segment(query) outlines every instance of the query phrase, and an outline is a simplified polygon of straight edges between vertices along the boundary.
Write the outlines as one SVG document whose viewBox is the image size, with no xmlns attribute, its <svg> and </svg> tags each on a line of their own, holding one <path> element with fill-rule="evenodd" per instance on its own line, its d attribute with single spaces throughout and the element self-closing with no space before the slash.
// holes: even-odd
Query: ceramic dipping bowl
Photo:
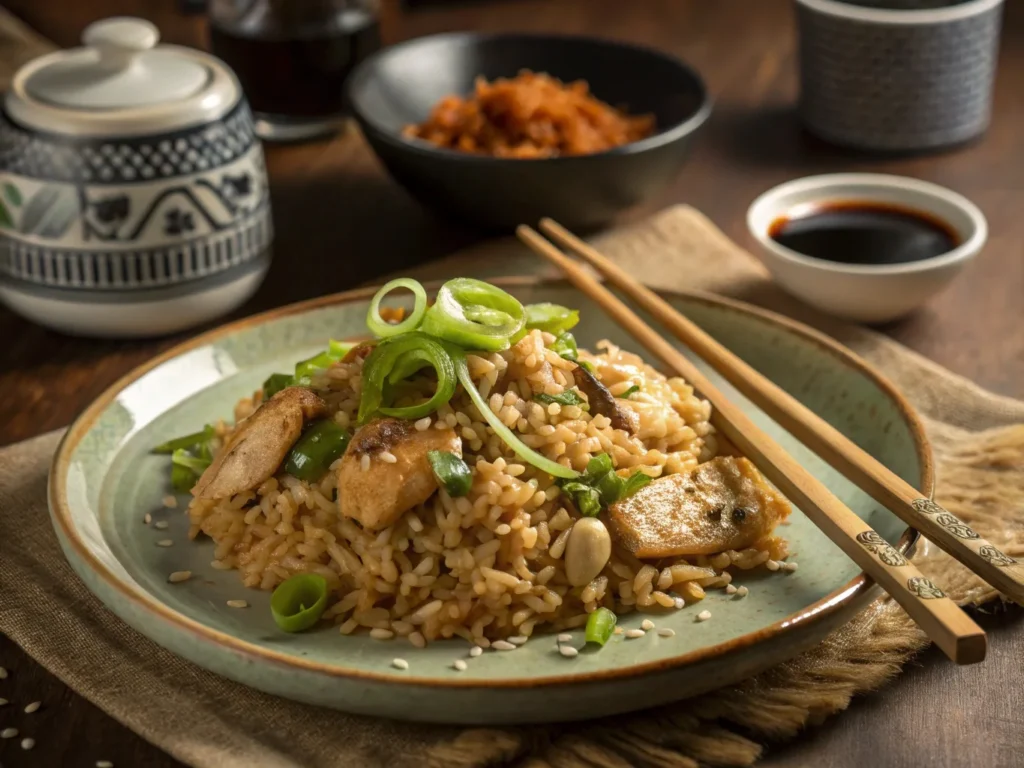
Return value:
<svg viewBox="0 0 1024 768">
<path fill-rule="evenodd" d="M 912 178 L 879 174 L 831 174 L 803 178 L 784 183 L 763 193 L 748 207 L 747 228 L 760 247 L 759 256 L 780 286 L 808 304 L 828 314 L 863 323 L 882 323 L 904 316 L 921 306 L 945 288 L 981 250 L 987 239 L 987 222 L 979 208 L 964 196 L 938 185 Z M 771 237 L 772 225 L 781 218 L 791 216 L 801 208 L 826 206 L 840 201 L 845 204 L 857 202 L 890 206 L 917 212 L 944 223 L 955 236 L 956 247 L 942 254 L 921 260 L 894 264 L 850 264 L 805 255 L 781 244 Z"/>
</svg>

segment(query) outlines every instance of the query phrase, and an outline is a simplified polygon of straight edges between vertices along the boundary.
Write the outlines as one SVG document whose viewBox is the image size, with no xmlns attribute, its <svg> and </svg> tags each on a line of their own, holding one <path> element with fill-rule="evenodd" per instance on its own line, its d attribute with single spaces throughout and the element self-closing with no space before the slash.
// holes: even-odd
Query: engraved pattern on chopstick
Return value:
<svg viewBox="0 0 1024 768">
<path fill-rule="evenodd" d="M 955 516 L 947 512 L 936 516 L 936 522 L 952 534 L 963 539 L 978 539 L 981 537 L 964 522 Z"/>
<path fill-rule="evenodd" d="M 910 591 L 922 599 L 935 599 L 947 597 L 945 593 L 929 579 L 924 577 L 913 577 L 908 579 L 907 586 Z"/>
<path fill-rule="evenodd" d="M 1005 554 L 991 544 L 982 545 L 978 550 L 978 554 L 988 562 L 994 565 L 1004 567 L 1016 564 L 1017 560 Z"/>
<path fill-rule="evenodd" d="M 870 552 L 874 554 L 885 564 L 894 567 L 899 567 L 907 565 L 908 561 L 902 554 L 886 541 L 876 532 L 872 530 L 863 532 L 857 535 L 856 540 Z"/>
</svg>

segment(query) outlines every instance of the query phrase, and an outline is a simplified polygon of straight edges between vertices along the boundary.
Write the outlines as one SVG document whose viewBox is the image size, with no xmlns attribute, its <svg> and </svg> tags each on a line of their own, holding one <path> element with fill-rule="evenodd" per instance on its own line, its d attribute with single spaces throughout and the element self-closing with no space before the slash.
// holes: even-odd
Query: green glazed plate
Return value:
<svg viewBox="0 0 1024 768">
<path fill-rule="evenodd" d="M 106 392 L 72 425 L 55 457 L 50 476 L 50 511 L 64 553 L 83 581 L 116 615 L 161 645 L 207 669 L 259 689 L 293 699 L 364 714 L 449 723 L 518 723 L 589 718 L 658 705 L 734 682 L 811 647 L 848 620 L 875 594 L 876 586 L 797 510 L 783 532 L 800 567 L 793 574 L 739 574 L 737 581 L 751 590 L 743 600 L 715 590 L 701 604 L 655 619 L 657 627 L 674 629 L 674 637 L 614 638 L 604 649 L 568 659 L 559 654 L 553 635 L 537 635 L 519 649 L 468 658 L 468 645 L 462 640 L 440 641 L 420 651 L 403 640 L 377 641 L 365 636 L 341 636 L 333 626 L 298 635 L 279 631 L 270 615 L 268 594 L 243 588 L 236 573 L 213 570 L 210 541 L 188 542 L 184 499 L 177 510 L 164 510 L 161 500 L 168 492 L 168 458 L 148 454 L 150 447 L 221 417 L 230 418 L 235 400 L 259 387 L 266 376 L 322 349 L 328 338 L 361 337 L 371 289 L 306 302 L 228 325 L 181 345 L 131 373 Z M 932 483 L 931 453 L 917 416 L 894 389 L 862 361 L 826 337 L 786 319 L 737 303 L 707 296 L 670 295 L 675 306 L 929 497 Z M 710 370 L 711 378 L 853 510 L 905 553 L 917 535 L 788 435 Z M 499 282 L 524 302 L 550 301 L 581 309 L 578 341 L 589 348 L 604 337 L 633 350 L 640 348 L 587 299 L 565 283 L 511 277 Z M 180 569 L 194 572 L 190 581 L 170 585 L 167 575 Z M 145 514 L 170 524 L 164 531 L 142 522 Z M 644 616 L 632 615 L 622 621 L 626 628 L 638 627 Z M 396 657 L 409 661 L 405 672 L 390 665 Z M 248 608 L 227 607 L 232 599 L 248 600 Z M 460 673 L 451 664 L 460 657 L 469 665 Z M 582 649 L 582 631 L 575 631 L 572 644 Z M 703 609 L 713 614 L 709 621 L 695 621 Z"/>
</svg>

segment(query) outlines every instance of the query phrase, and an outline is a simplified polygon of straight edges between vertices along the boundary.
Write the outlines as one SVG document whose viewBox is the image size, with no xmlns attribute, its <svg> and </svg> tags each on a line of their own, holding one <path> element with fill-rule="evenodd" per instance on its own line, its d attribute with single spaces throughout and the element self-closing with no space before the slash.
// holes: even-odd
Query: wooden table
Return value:
<svg viewBox="0 0 1024 768">
<path fill-rule="evenodd" d="M 743 224 L 746 207 L 755 195 L 782 180 L 813 173 L 854 170 L 908 174 L 951 186 L 976 201 L 989 219 L 991 235 L 985 252 L 946 293 L 913 317 L 884 328 L 893 338 L 988 388 L 1007 395 L 1024 396 L 1024 213 L 1020 204 L 1024 177 L 1021 127 L 1024 123 L 1024 4 L 1009 4 L 1005 22 L 993 126 L 983 141 L 954 152 L 899 160 L 856 155 L 819 143 L 800 132 L 793 110 L 796 91 L 793 12 L 787 0 L 642 0 L 509 0 L 435 7 L 389 16 L 386 34 L 391 40 L 454 29 L 553 31 L 600 34 L 655 46 L 687 59 L 705 75 L 717 106 L 686 169 L 660 199 L 628 216 L 634 219 L 674 201 L 698 206 L 739 242 L 751 245 Z M 472 243 L 478 235 L 432 218 L 386 177 L 357 133 L 351 131 L 328 142 L 267 149 L 277 232 L 276 260 L 264 287 L 239 315 L 342 289 Z M 958 670 L 930 653 L 895 688 L 855 704 L 852 712 L 771 753 L 763 765 L 1008 766 L 1024 762 L 1024 716 L 1011 699 L 1019 695 L 1024 644 L 1017 611 L 984 620 L 992 631 L 991 657 L 985 665 Z M 182 337 L 146 342 L 100 342 L 55 335 L 0 309 L 0 446 L 62 426 L 119 376 Z M 0 663 L 12 672 L 3 695 L 16 701 L 44 700 L 39 730 L 49 735 L 27 754 L 13 741 L 0 741 L 0 760 L 5 767 L 87 765 L 106 758 L 119 767 L 179 765 L 67 689 L 4 638 L 0 640 Z M 55 0 L 6 0 L 4 4 L 58 44 L 74 44 L 86 22 L 115 13 L 136 13 L 158 21 L 167 40 L 201 45 L 201 21 L 175 16 L 173 0 L 105 0 L 71 5 Z"/>
</svg>

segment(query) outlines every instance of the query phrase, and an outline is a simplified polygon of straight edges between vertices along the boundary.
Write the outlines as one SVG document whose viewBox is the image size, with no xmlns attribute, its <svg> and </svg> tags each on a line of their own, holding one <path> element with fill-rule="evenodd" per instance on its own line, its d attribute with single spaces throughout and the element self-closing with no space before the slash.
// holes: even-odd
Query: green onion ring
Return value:
<svg viewBox="0 0 1024 768">
<path fill-rule="evenodd" d="M 446 349 L 439 341 L 419 332 L 411 332 L 383 340 L 377 345 L 366 359 L 363 368 L 363 383 L 358 415 L 359 424 L 365 424 L 377 413 L 404 419 L 417 419 L 432 413 L 449 401 L 455 392 L 457 381 L 455 365 Z M 428 365 L 436 371 L 437 385 L 434 395 L 423 403 L 404 407 L 392 407 L 385 403 L 385 385 L 394 385 Z"/>
<path fill-rule="evenodd" d="M 276 624 L 285 632 L 301 632 L 314 626 L 320 619 L 326 607 L 328 592 L 326 579 L 319 574 L 303 573 L 289 578 L 275 588 L 271 597 L 271 611 Z"/>
<path fill-rule="evenodd" d="M 585 630 L 585 640 L 589 643 L 595 643 L 602 646 L 612 637 L 617 620 L 617 616 L 610 610 L 604 607 L 600 607 L 589 615 Z"/>
<path fill-rule="evenodd" d="M 485 282 L 470 278 L 456 278 L 445 283 L 438 292 L 436 302 L 426 313 L 421 328 L 423 332 L 469 349 L 492 351 L 501 351 L 510 348 L 512 338 L 521 331 L 525 323 L 525 312 L 521 303 L 507 292 Z"/>
<path fill-rule="evenodd" d="M 387 283 L 376 293 L 371 301 L 367 315 L 367 325 L 370 331 L 379 337 L 386 338 L 413 331 L 419 326 L 427 310 L 427 295 L 425 290 L 419 282 L 410 278 L 398 278 Z M 414 308 L 407 318 L 396 324 L 388 323 L 382 319 L 379 309 L 382 300 L 388 293 L 399 288 L 408 288 L 414 295 Z"/>
<path fill-rule="evenodd" d="M 471 378 L 464 351 L 450 344 L 446 346 L 451 356 L 459 381 L 482 416 L 497 434 L 519 457 L 533 466 L 556 477 L 567 479 L 579 478 L 579 473 L 544 456 L 525 445 L 492 411 L 479 392 Z"/>
<path fill-rule="evenodd" d="M 549 303 L 528 304 L 524 308 L 527 329 L 538 329 L 552 334 L 556 336 L 569 330 L 577 325 L 579 321 L 579 312 L 557 304 Z"/>
</svg>

